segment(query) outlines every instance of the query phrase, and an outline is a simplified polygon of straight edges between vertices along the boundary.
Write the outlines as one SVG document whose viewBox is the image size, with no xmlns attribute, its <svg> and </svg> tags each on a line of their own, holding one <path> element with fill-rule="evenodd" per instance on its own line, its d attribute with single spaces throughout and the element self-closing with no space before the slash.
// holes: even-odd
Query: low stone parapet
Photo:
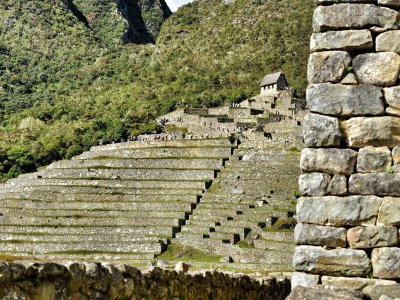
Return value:
<svg viewBox="0 0 400 300">
<path fill-rule="evenodd" d="M 51 299 L 56 297 L 64 299 L 92 298 L 111 299 L 196 299 L 273 299 L 280 300 L 285 298 L 289 293 L 290 285 L 287 280 L 278 281 L 272 278 L 261 282 L 242 275 L 234 277 L 226 274 L 216 272 L 190 275 L 162 270 L 157 268 L 148 273 L 142 273 L 135 268 L 124 265 L 115 266 L 106 264 L 94 263 L 66 263 L 62 264 L 52 263 L 21 262 L 13 263 L 0 263 L 1 272 L 0 297 L 5 298 L 13 298 L 17 295 L 24 298 Z"/>
</svg>

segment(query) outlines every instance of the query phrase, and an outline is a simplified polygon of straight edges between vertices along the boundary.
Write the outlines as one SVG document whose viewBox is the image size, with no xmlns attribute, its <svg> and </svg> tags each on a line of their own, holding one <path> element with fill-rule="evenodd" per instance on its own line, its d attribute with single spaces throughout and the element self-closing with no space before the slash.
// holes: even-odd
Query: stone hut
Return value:
<svg viewBox="0 0 400 300">
<path fill-rule="evenodd" d="M 281 72 L 276 72 L 278 73 L 274 73 L 266 75 L 263 79 L 260 85 L 261 89 L 261 95 L 268 95 L 272 93 L 275 93 L 280 90 L 283 90 L 288 87 L 288 83 L 285 77 L 285 75 Z"/>
</svg>

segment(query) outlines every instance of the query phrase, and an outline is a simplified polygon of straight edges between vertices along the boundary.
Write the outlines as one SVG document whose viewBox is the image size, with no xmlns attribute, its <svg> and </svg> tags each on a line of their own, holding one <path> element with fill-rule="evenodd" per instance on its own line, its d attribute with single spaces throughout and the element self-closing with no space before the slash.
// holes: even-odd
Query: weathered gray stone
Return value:
<svg viewBox="0 0 400 300">
<path fill-rule="evenodd" d="M 294 270 L 318 274 L 337 276 L 366 276 L 371 270 L 371 263 L 366 253 L 361 250 L 345 249 L 341 248 L 341 249 L 326 250 L 322 247 L 308 246 L 300 246 L 296 247 L 293 259 Z"/>
<path fill-rule="evenodd" d="M 369 85 L 362 85 L 356 86 L 326 83 L 325 83 L 323 84 L 316 84 L 310 85 L 307 89 L 307 105 L 310 111 L 313 112 L 327 115 L 342 116 L 379 115 L 384 113 L 383 94 L 381 88 Z"/>
<path fill-rule="evenodd" d="M 313 53 L 309 56 L 308 67 L 308 82 L 312 84 L 317 83 L 322 83 L 329 82 L 336 83 L 341 81 L 345 75 L 345 73 L 352 59 L 349 53 L 344 51 L 326 51 L 324 52 L 317 52 Z"/>
<path fill-rule="evenodd" d="M 301 163 L 300 161 L 301 169 L 305 172 L 321 172 L 329 174 L 337 174 L 348 175 L 352 174 L 354 170 L 357 157 L 357 152 L 349 149 L 338 149 L 334 148 L 328 149 L 315 149 L 307 148 L 302 150 L 301 157 Z"/>
<path fill-rule="evenodd" d="M 379 212 L 377 223 L 379 225 L 387 225 L 400 226 L 400 213 L 399 215 L 400 207 L 400 198 L 389 197 L 385 197 L 383 200 L 382 205 Z"/>
<path fill-rule="evenodd" d="M 400 145 L 400 118 L 389 116 L 385 116 L 383 117 L 368 117 L 370 118 L 360 117 L 352 118 L 348 120 L 344 121 L 340 124 L 344 138 L 344 139 L 350 147 L 357 147 L 359 148 L 369 146 L 383 146 L 394 147 Z"/>
<path fill-rule="evenodd" d="M 386 52 L 395 52 L 400 53 L 400 30 L 394 30 L 396 31 L 391 31 L 385 32 L 379 35 L 376 39 L 376 49 L 377 51 Z"/>
<path fill-rule="evenodd" d="M 348 73 L 345 77 L 341 82 L 341 84 L 346 85 L 357 85 L 358 83 L 358 82 L 354 74 L 352 73 Z"/>
<path fill-rule="evenodd" d="M 337 118 L 330 117 L 311 113 L 308 113 L 304 119 L 303 126 L 303 135 L 306 147 L 335 147 L 340 146 L 340 143 L 342 136 L 339 126 L 339 122 Z"/>
<path fill-rule="evenodd" d="M 400 7 L 400 1 L 398 0 L 378 0 L 378 4 L 380 5 L 384 5 L 396 7 Z"/>
<path fill-rule="evenodd" d="M 351 289 L 365 293 L 369 295 L 369 291 L 382 286 L 391 286 L 396 285 L 396 281 L 390 280 L 375 279 L 357 278 L 342 277 L 322 276 L 322 283 L 323 285 L 340 287 L 345 288 Z"/>
<path fill-rule="evenodd" d="M 340 175 L 334 175 L 332 178 L 331 182 L 329 184 L 327 189 L 327 193 L 328 195 L 341 196 L 347 195 L 348 191 L 347 184 L 347 180 L 346 176 Z"/>
<path fill-rule="evenodd" d="M 382 199 L 375 196 L 351 196 L 345 197 L 327 196 L 325 197 L 303 197 L 298 200 L 297 207 L 297 221 L 301 223 L 306 223 L 322 225 L 340 226 L 355 225 L 375 225 Z"/>
<path fill-rule="evenodd" d="M 346 29 L 369 28 L 373 26 L 377 26 L 392 29 L 397 29 L 399 25 L 398 12 L 394 10 L 369 4 L 336 4 L 329 6 L 318 6 L 314 13 L 313 22 L 314 31 L 317 32 L 325 31 L 329 30 Z"/>
<path fill-rule="evenodd" d="M 369 173 L 367 174 L 355 174 L 350 177 L 349 184 L 349 190 L 350 194 L 363 195 L 393 196 L 400 196 L 400 173 Z"/>
<path fill-rule="evenodd" d="M 323 173 L 306 173 L 308 174 L 304 174 L 300 175 L 299 180 L 299 185 L 300 193 L 305 196 L 321 196 L 326 195 L 326 191 L 331 179 L 330 175 Z"/>
<path fill-rule="evenodd" d="M 392 52 L 381 52 L 379 53 L 372 53 L 362 54 L 355 57 L 352 64 L 354 68 L 355 75 L 360 83 L 377 85 L 378 86 L 390 86 L 396 84 L 399 78 L 400 66 L 400 55 L 396 53 Z"/>
<path fill-rule="evenodd" d="M 365 289 L 365 293 L 372 298 L 370 299 L 372 300 L 399 300 L 400 290 L 400 284 L 389 284 L 387 285 L 379 285 L 367 287 Z M 390 280 L 386 280 L 384 281 L 388 281 Z"/>
<path fill-rule="evenodd" d="M 396 109 L 400 110 L 400 86 L 395 86 L 397 87 L 384 88 L 384 93 L 385 99 L 389 106 Z"/>
<path fill-rule="evenodd" d="M 364 148 L 360 149 L 357 160 L 357 172 L 361 173 L 380 172 L 388 172 L 392 164 L 391 152 L 388 147 L 375 147 L 369 146 Z"/>
<path fill-rule="evenodd" d="M 400 147 L 398 146 L 396 147 L 394 147 L 392 151 L 392 157 L 394 164 L 400 164 Z"/>
<path fill-rule="evenodd" d="M 318 275 L 309 274 L 298 272 L 293 272 L 291 275 L 291 285 L 292 291 L 296 286 L 309 287 L 316 286 L 319 282 L 319 280 L 320 276 Z"/>
<path fill-rule="evenodd" d="M 392 248 L 377 248 L 372 251 L 372 257 L 371 259 L 373 267 L 373 273 L 374 277 L 386 279 L 395 279 L 400 277 L 400 248 L 390 247 Z"/>
<path fill-rule="evenodd" d="M 347 239 L 351 248 L 360 249 L 365 249 L 381 247 L 389 247 L 396 246 L 398 242 L 398 229 L 393 226 L 375 226 L 363 227 L 359 226 L 354 228 L 349 229 L 347 233 Z"/>
<path fill-rule="evenodd" d="M 373 48 L 373 42 L 371 32 L 368 30 L 348 30 L 344 31 L 332 31 L 321 33 L 316 33 L 312 34 L 311 39 L 310 45 L 311 51 L 338 50 L 343 50 L 347 51 L 369 49 Z"/>
<path fill-rule="evenodd" d="M 346 247 L 346 229 L 342 228 L 332 227 L 326 226 L 314 225 L 302 223 L 298 223 L 295 229 L 294 234 L 295 240 L 297 244 L 311 245 L 320 246 L 324 246 L 333 248 L 342 247 Z"/>
<path fill-rule="evenodd" d="M 359 292 L 349 289 L 340 288 L 338 287 L 322 286 L 306 287 L 298 286 L 292 290 L 291 294 L 285 300 L 309 300 L 313 299 L 334 300 L 342 299 L 351 300 L 361 300 L 365 299 L 365 295 Z"/>
</svg>

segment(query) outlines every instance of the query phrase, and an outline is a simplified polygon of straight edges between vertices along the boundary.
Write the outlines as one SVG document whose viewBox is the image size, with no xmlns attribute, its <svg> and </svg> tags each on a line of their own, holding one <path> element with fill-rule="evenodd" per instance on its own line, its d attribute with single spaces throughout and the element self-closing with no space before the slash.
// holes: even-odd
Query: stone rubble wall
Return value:
<svg viewBox="0 0 400 300">
<path fill-rule="evenodd" d="M 7 299 L 123 299 L 214 299 L 218 300 L 239 299 L 283 299 L 288 295 L 291 283 L 287 280 L 266 279 L 261 282 L 246 276 L 233 276 L 216 272 L 209 272 L 189 275 L 182 272 L 167 271 L 157 268 L 148 273 L 142 273 L 137 269 L 124 265 L 118 266 L 96 263 L 48 263 L 26 262 L 21 261 L 12 263 L 0 262 L 0 299 Z"/>
<path fill-rule="evenodd" d="M 399 81 L 400 61 L 400 0 L 318 0 L 313 22 L 314 32 L 311 38 L 311 50 L 308 69 L 307 105 L 310 112 L 304 120 L 304 139 L 307 148 L 302 151 L 301 164 L 302 174 L 299 179 L 300 191 L 304 197 L 299 199 L 297 206 L 298 224 L 295 231 L 296 247 L 293 264 L 297 272 L 293 284 L 307 286 L 320 283 L 355 288 L 364 292 L 370 286 L 396 285 L 400 278 L 400 257 L 399 238 L 400 216 L 400 85 Z"/>
</svg>

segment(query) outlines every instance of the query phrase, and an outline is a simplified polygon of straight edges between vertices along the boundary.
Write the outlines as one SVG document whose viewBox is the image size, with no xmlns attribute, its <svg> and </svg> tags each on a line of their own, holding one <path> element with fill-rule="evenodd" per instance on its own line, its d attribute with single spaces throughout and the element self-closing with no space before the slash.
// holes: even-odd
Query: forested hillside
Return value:
<svg viewBox="0 0 400 300">
<path fill-rule="evenodd" d="M 284 71 L 290 83 L 300 94 L 304 93 L 306 82 L 305 75 L 313 0 L 200 0 L 186 6 L 171 16 L 164 0 L 16 0 L 1 0 L 0 5 L 0 109 L 1 113 L 0 144 L 0 172 L 5 179 L 59 159 L 75 155 L 101 140 L 105 142 L 156 129 L 154 117 L 180 106 L 215 106 L 226 102 L 239 101 L 258 93 L 258 82 L 264 74 L 279 69 Z"/>
</svg>

